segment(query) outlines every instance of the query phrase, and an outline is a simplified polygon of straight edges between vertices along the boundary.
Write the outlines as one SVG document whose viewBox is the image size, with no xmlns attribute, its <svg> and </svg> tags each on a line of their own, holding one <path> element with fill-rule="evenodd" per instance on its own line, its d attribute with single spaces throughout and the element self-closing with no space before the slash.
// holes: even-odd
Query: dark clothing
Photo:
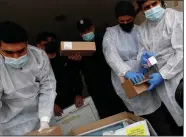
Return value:
<svg viewBox="0 0 186 137">
<path fill-rule="evenodd" d="M 65 57 L 61 57 L 57 56 L 56 58 L 49 60 L 51 61 L 51 65 L 53 69 L 54 73 L 57 83 L 56 88 L 57 96 L 55 102 L 58 105 L 63 109 L 73 104 L 74 104 L 76 94 L 77 95 L 82 95 L 83 86 L 82 79 L 80 73 L 80 71 L 77 66 L 78 66 L 78 62 L 69 60 Z"/>
<path fill-rule="evenodd" d="M 85 81 L 87 85 L 88 91 L 94 102 L 100 116 L 100 118 L 104 118 L 118 113 L 122 112 L 126 110 L 126 108 L 123 102 L 116 94 L 113 88 L 111 80 L 111 70 L 106 61 L 105 60 L 102 50 L 102 41 L 104 33 L 104 30 L 102 33 L 97 31 L 95 34 L 96 51 L 92 56 L 88 57 L 83 57 L 82 64 L 82 72 L 85 78 Z"/>
<path fill-rule="evenodd" d="M 178 127 L 171 115 L 163 103 L 162 103 L 160 108 L 153 113 L 148 115 L 140 116 L 148 120 L 151 124 L 154 129 L 158 135 L 159 136 L 176 136 L 183 135 L 183 129 L 182 127 Z"/>
<path fill-rule="evenodd" d="M 183 110 L 183 79 L 182 79 L 179 84 L 175 93 L 175 98 L 177 102 Z"/>
<path fill-rule="evenodd" d="M 167 117 L 167 116 L 171 114 L 168 113 L 170 112 L 163 110 L 167 108 L 162 104 L 160 108 L 153 113 L 150 113 L 152 114 L 141 116 L 144 118 L 148 120 L 149 121 L 156 132 L 158 136 L 169 136 L 173 135 L 172 130 L 171 132 L 171 127 L 170 122 Z"/>
</svg>

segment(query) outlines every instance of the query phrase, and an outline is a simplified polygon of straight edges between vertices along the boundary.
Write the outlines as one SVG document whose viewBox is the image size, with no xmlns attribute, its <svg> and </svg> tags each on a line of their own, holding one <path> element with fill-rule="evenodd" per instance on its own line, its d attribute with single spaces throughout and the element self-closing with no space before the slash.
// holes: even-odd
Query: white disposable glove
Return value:
<svg viewBox="0 0 186 137">
<path fill-rule="evenodd" d="M 41 132 L 42 130 L 50 127 L 48 123 L 49 122 L 43 121 L 41 121 L 40 124 L 40 129 L 37 131 Z"/>
</svg>

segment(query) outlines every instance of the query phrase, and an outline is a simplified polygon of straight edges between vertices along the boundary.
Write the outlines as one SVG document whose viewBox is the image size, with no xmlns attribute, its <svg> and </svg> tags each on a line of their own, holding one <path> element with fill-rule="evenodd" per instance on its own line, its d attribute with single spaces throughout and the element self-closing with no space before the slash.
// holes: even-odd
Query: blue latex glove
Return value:
<svg viewBox="0 0 186 137">
<path fill-rule="evenodd" d="M 150 85 L 148 89 L 146 90 L 149 91 L 150 91 L 162 83 L 164 80 L 161 75 L 160 73 L 155 73 L 151 74 L 149 78 L 150 80 L 148 82 Z"/>
<path fill-rule="evenodd" d="M 153 56 L 155 56 L 155 53 L 146 51 L 142 54 L 141 59 L 141 64 L 143 65 L 147 65 L 147 59 Z"/>
<path fill-rule="evenodd" d="M 125 74 L 125 78 L 132 81 L 134 85 L 135 84 L 136 84 L 144 80 L 145 78 L 143 74 L 134 72 L 128 72 Z"/>
<path fill-rule="evenodd" d="M 140 74 L 141 72 L 144 76 L 148 71 L 148 69 L 143 67 L 142 67 L 140 71 Z"/>
</svg>

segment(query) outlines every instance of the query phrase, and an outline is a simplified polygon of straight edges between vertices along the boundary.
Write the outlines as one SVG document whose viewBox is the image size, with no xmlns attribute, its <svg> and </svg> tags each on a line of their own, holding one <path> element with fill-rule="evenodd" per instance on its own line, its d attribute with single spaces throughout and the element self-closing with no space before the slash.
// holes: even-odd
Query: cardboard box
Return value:
<svg viewBox="0 0 186 137">
<path fill-rule="evenodd" d="M 75 54 L 80 54 L 82 56 L 90 56 L 96 51 L 96 47 L 95 42 L 66 42 L 62 41 L 61 44 L 61 55 L 64 56 L 69 56 Z"/>
<path fill-rule="evenodd" d="M 112 135 L 117 135 L 118 137 L 118 135 L 133 136 L 145 136 L 156 135 L 156 134 L 149 122 L 145 120 L 141 121 L 140 121 L 129 125 L 121 129 L 115 131 Z"/>
<path fill-rule="evenodd" d="M 157 134 L 151 125 L 148 121 L 140 117 L 136 116 L 133 114 L 125 112 L 119 114 L 103 119 L 98 121 L 87 125 L 76 129 L 74 129 L 71 131 L 71 135 L 88 136 L 95 136 L 112 135 L 150 135 L 157 136 Z"/>
<path fill-rule="evenodd" d="M 62 132 L 59 126 L 55 126 L 57 127 L 51 127 L 47 129 L 42 130 L 41 132 L 35 131 L 30 132 L 24 135 L 27 136 L 62 136 Z"/>
<path fill-rule="evenodd" d="M 129 113 L 125 112 L 121 112 L 123 113 L 120 113 L 116 115 L 103 119 L 87 125 L 83 126 L 80 127 L 75 129 L 71 130 L 71 135 L 79 135 L 86 132 L 102 127 L 106 125 L 107 125 L 120 121 L 125 119 L 129 119 L 136 122 L 137 121 L 144 120 L 143 118 L 135 116 L 136 115 Z"/>
<path fill-rule="evenodd" d="M 144 92 L 148 89 L 149 85 L 148 82 L 149 78 L 148 80 L 148 75 L 146 75 L 145 80 L 135 85 L 129 80 L 128 80 L 123 77 L 120 78 L 122 83 L 122 85 L 121 83 L 122 87 L 124 90 L 126 94 L 129 99 L 133 98 Z"/>
<path fill-rule="evenodd" d="M 88 97 L 84 99 L 84 105 L 82 107 L 78 108 L 77 109 L 75 105 L 73 105 L 63 110 L 63 114 L 61 116 L 57 117 L 55 117 L 57 123 L 56 124 L 60 126 L 63 133 L 63 135 L 69 135 L 71 130 L 75 128 L 77 128 L 88 124 L 94 122 L 98 120 L 100 120 L 97 110 L 91 97 Z"/>
<path fill-rule="evenodd" d="M 123 128 L 135 122 L 129 119 L 124 119 L 119 121 L 118 121 L 108 125 L 103 126 L 99 128 L 97 128 L 93 130 L 80 134 L 80 136 L 101 136 L 110 135 L 114 135 L 114 133 L 118 130 Z"/>
</svg>

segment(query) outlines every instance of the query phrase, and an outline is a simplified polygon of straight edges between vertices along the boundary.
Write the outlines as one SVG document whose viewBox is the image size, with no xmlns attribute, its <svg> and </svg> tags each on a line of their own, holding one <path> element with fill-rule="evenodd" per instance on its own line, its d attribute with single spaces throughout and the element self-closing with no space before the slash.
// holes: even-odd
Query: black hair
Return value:
<svg viewBox="0 0 186 137">
<path fill-rule="evenodd" d="M 133 16 L 133 18 L 136 14 L 135 15 L 136 11 L 135 13 L 135 8 L 131 2 L 129 1 L 120 1 L 116 3 L 115 8 L 115 14 L 118 19 L 119 16 L 130 15 L 128 16 Z"/>
<path fill-rule="evenodd" d="M 81 33 L 83 33 L 92 27 L 93 25 L 92 21 L 88 18 L 84 18 L 82 19 L 76 22 L 78 23 L 76 24 L 77 26 L 78 31 Z"/>
<path fill-rule="evenodd" d="M 140 9 L 142 8 L 142 5 L 148 0 L 137 0 L 137 3 Z"/>
<path fill-rule="evenodd" d="M 20 26 L 17 24 L 13 22 L 9 21 L 4 21 L 6 22 L 1 22 L 0 25 L 0 41 L 2 41 L 6 43 L 18 43 L 23 42 L 27 43 L 28 39 L 28 35 L 25 29 Z"/>
<path fill-rule="evenodd" d="M 57 36 L 53 33 L 49 32 L 42 32 L 38 34 L 36 39 L 36 43 L 40 43 L 42 41 L 47 41 L 48 36 L 49 37 L 52 37 L 53 40 L 56 40 Z"/>
<path fill-rule="evenodd" d="M 42 32 L 38 34 L 36 38 L 36 43 L 40 43 L 42 41 L 47 41 L 47 40 L 49 33 L 50 32 Z"/>
<path fill-rule="evenodd" d="M 142 8 L 142 5 L 146 2 L 148 1 L 146 0 L 137 0 L 137 3 L 140 9 Z M 160 1 L 163 8 L 166 8 L 166 5 L 164 0 L 158 0 Z"/>
<path fill-rule="evenodd" d="M 50 54 L 51 53 L 58 53 L 59 51 L 59 43 L 55 41 L 50 41 L 52 42 L 49 42 L 44 45 L 45 47 L 45 52 Z"/>
<path fill-rule="evenodd" d="M 54 41 L 57 37 L 54 33 L 50 32 L 48 33 L 48 37 L 52 37 L 52 38 Z"/>
</svg>

